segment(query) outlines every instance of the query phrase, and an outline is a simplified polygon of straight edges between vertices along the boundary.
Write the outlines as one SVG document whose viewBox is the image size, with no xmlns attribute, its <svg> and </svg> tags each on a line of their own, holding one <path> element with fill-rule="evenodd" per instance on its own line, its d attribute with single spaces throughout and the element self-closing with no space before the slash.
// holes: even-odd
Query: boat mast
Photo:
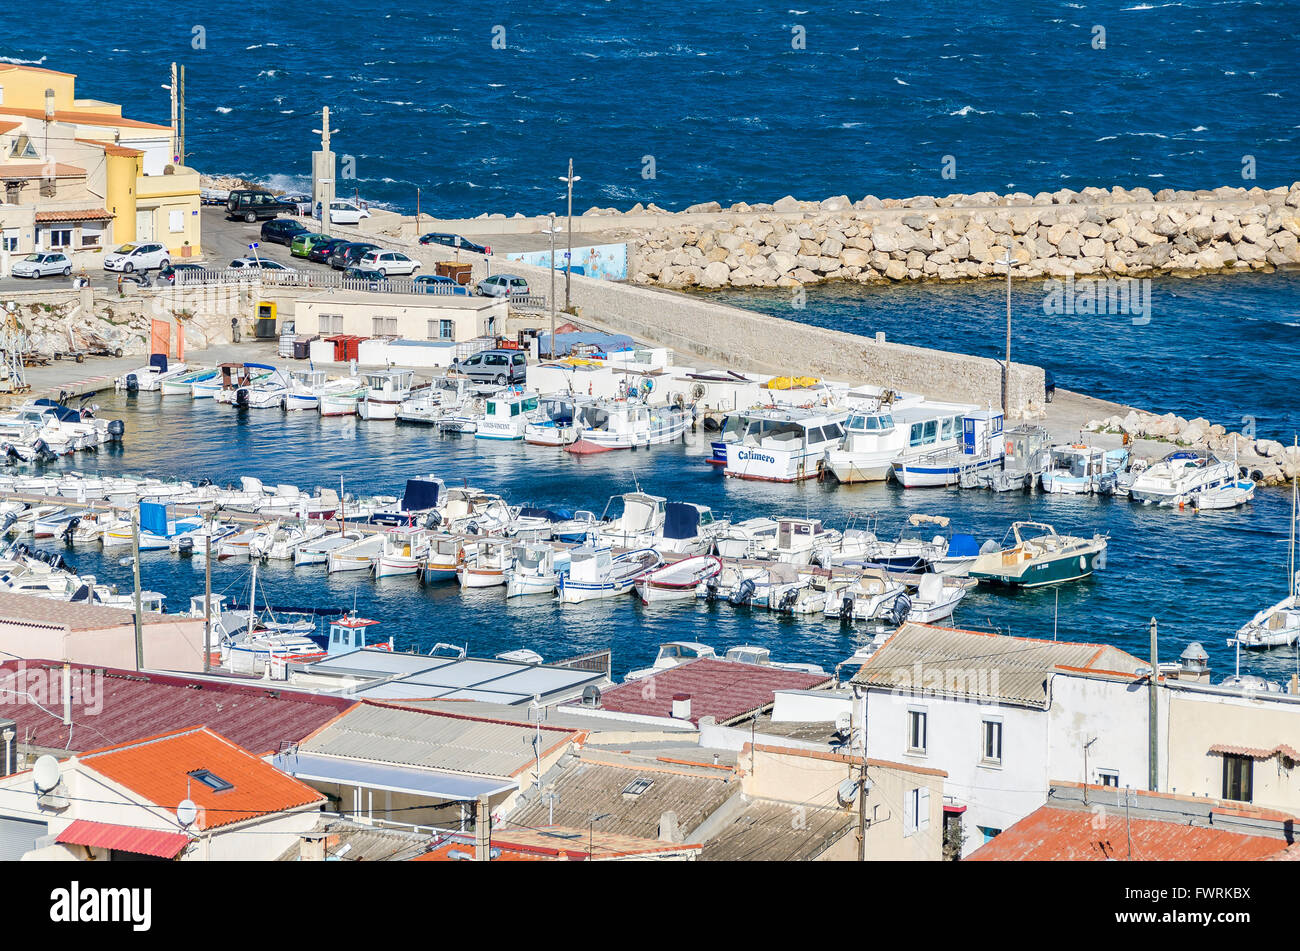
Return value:
<svg viewBox="0 0 1300 951">
<path fill-rule="evenodd" d="M 1292 485 L 1293 489 L 1292 498 L 1293 506 L 1290 529 L 1289 558 L 1288 597 L 1294 597 L 1296 593 L 1296 573 L 1295 558 L 1297 503 L 1297 477 L 1300 477 L 1300 471 L 1293 475 Z M 1300 439 L 1293 435 L 1293 446 L 1300 445 Z"/>
<path fill-rule="evenodd" d="M 252 573 L 247 631 L 248 639 L 251 641 L 253 634 L 255 617 L 256 613 L 255 607 L 257 572 L 257 568 L 258 562 L 255 558 L 252 563 Z"/>
</svg>

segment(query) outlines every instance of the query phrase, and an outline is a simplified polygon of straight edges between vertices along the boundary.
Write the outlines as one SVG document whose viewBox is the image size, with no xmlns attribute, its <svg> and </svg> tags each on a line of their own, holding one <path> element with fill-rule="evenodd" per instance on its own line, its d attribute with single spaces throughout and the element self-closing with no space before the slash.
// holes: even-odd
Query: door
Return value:
<svg viewBox="0 0 1300 951">
<path fill-rule="evenodd" d="M 136 215 L 136 234 L 135 238 L 136 242 L 151 242 L 154 238 L 154 216 L 152 210 L 137 210 Z"/>
</svg>

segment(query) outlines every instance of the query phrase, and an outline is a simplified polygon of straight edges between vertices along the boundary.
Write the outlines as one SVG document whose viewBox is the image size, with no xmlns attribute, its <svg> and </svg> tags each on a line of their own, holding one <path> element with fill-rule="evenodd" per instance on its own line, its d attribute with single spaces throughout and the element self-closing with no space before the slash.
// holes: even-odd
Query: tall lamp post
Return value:
<svg viewBox="0 0 1300 951">
<path fill-rule="evenodd" d="M 555 214 L 551 213 L 549 217 L 549 227 L 541 232 L 550 236 L 550 263 L 551 273 L 550 278 L 551 282 L 550 291 L 550 321 L 549 356 L 551 360 L 555 358 L 556 312 L 555 289 L 555 236 L 561 230 L 556 227 Z"/>
<path fill-rule="evenodd" d="M 1011 281 L 1012 267 L 1017 263 L 1012 255 L 1010 242 L 1008 242 L 1005 258 L 995 263 L 1005 265 L 1007 269 L 1006 324 L 1006 356 L 1002 374 L 1002 407 L 1004 426 L 1009 417 L 1008 409 L 1009 399 L 1011 356 Z"/>
<path fill-rule="evenodd" d="M 565 257 L 566 269 L 565 291 L 566 295 L 566 312 L 570 312 L 570 289 L 572 248 L 573 244 L 572 232 L 573 184 L 582 178 L 573 175 L 573 162 L 570 157 L 568 164 L 568 175 L 560 177 L 559 180 L 566 183 L 567 190 L 568 239 Z"/>
</svg>

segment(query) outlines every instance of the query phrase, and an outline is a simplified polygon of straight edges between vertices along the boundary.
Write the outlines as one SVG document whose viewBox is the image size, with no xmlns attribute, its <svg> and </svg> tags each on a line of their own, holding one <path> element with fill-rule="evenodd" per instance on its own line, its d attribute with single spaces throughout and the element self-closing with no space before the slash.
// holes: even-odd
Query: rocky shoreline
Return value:
<svg viewBox="0 0 1300 951">
<path fill-rule="evenodd" d="M 629 280 L 668 288 L 795 287 L 834 279 L 875 285 L 928 280 L 968 280 L 1006 274 L 1002 261 L 1010 244 L 1016 278 L 1191 276 L 1228 271 L 1267 271 L 1300 264 L 1300 181 L 1287 188 L 1221 188 L 1197 191 L 1086 188 L 1078 192 L 955 195 L 882 200 L 870 195 L 854 203 L 846 195 L 813 203 L 786 197 L 769 205 L 736 204 L 726 209 L 714 202 L 696 205 L 676 214 L 638 205 L 626 212 L 592 208 L 583 216 L 616 217 L 658 216 L 648 228 L 625 222 L 632 247 Z"/>
</svg>

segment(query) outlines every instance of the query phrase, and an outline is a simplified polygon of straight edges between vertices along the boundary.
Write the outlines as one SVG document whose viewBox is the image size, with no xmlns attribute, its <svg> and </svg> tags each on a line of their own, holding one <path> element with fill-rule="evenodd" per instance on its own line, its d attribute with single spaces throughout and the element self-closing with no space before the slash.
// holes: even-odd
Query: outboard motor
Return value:
<svg viewBox="0 0 1300 951">
<path fill-rule="evenodd" d="M 430 512 L 425 516 L 424 523 L 424 527 L 428 529 L 433 529 L 438 527 L 442 522 L 442 514 L 435 510 Z"/>
<path fill-rule="evenodd" d="M 107 427 L 107 433 L 110 439 L 114 441 L 120 441 L 124 434 L 125 426 L 124 421 L 120 419 L 109 420 Z"/>
<path fill-rule="evenodd" d="M 61 539 L 71 546 L 73 541 L 74 533 L 79 524 L 81 518 L 78 516 L 69 520 L 67 525 L 61 534 Z"/>
<path fill-rule="evenodd" d="M 249 390 L 245 387 L 241 387 L 236 390 L 234 398 L 234 405 L 241 407 L 247 407 L 249 403 Z"/>
<path fill-rule="evenodd" d="M 126 375 L 125 382 L 125 389 L 127 393 L 132 394 L 138 393 L 139 387 L 139 382 L 136 373 L 130 373 Z"/>
<path fill-rule="evenodd" d="M 9 530 L 16 521 L 17 519 L 17 513 L 11 512 L 6 515 L 2 524 L 0 524 L 0 537 L 6 536 Z"/>
<path fill-rule="evenodd" d="M 21 457 L 15 447 L 11 444 L 6 442 L 0 446 L 3 450 L 6 460 L 6 464 L 13 465 L 21 461 Z"/>
<path fill-rule="evenodd" d="M 194 542 L 193 538 L 187 535 L 177 539 L 177 552 L 180 557 L 188 557 L 192 556 L 194 548 Z"/>
<path fill-rule="evenodd" d="M 898 626 L 902 624 L 910 612 L 912 605 L 911 599 L 906 592 L 901 592 L 893 603 L 889 611 L 888 619 L 890 624 L 894 626 Z"/>
<path fill-rule="evenodd" d="M 32 444 L 35 452 L 34 461 L 45 463 L 51 462 L 57 460 L 57 456 L 43 439 L 38 439 Z"/>
<path fill-rule="evenodd" d="M 470 522 L 466 527 L 466 533 L 472 535 L 479 535 L 479 525 L 475 522 Z"/>
<path fill-rule="evenodd" d="M 798 596 L 799 588 L 791 587 L 782 594 L 777 605 L 777 610 L 781 613 L 791 613 Z"/>
<path fill-rule="evenodd" d="M 205 477 L 198 480 L 197 487 L 201 488 L 210 486 L 213 484 L 210 478 Z"/>
<path fill-rule="evenodd" d="M 849 621 L 853 620 L 855 597 L 851 594 L 847 594 L 842 597 L 840 608 L 840 618 L 841 622 Z"/>
<path fill-rule="evenodd" d="M 63 557 L 58 554 L 53 554 L 47 558 L 47 562 L 52 569 L 58 570 L 65 567 L 65 563 Z"/>
<path fill-rule="evenodd" d="M 728 600 L 734 606 L 741 606 L 750 603 L 754 596 L 756 589 L 756 585 L 753 579 L 749 578 L 744 578 L 733 591 Z"/>
<path fill-rule="evenodd" d="M 712 603 L 718 599 L 719 593 L 719 584 L 718 577 L 716 574 L 705 581 L 705 590 L 706 602 Z"/>
</svg>

